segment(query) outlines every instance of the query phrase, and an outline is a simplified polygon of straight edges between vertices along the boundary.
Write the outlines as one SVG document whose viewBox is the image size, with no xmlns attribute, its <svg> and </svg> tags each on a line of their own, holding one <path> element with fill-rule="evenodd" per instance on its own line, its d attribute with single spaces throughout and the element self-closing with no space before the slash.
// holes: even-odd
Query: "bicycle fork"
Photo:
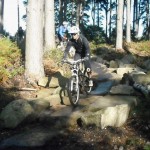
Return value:
<svg viewBox="0 0 150 150">
<path fill-rule="evenodd" d="M 73 81 L 71 87 L 71 91 L 73 91 L 75 89 L 75 91 L 77 91 L 79 87 L 79 82 L 78 71 L 74 69 L 73 68 L 72 73 Z M 74 87 L 75 85 L 75 88 Z"/>
</svg>

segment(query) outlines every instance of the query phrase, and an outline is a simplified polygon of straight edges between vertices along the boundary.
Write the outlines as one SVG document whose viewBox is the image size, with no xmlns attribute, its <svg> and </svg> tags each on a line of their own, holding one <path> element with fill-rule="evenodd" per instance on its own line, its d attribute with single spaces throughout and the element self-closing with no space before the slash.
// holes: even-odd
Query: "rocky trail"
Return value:
<svg viewBox="0 0 150 150">
<path fill-rule="evenodd" d="M 40 89 L 33 91 L 17 91 L 22 97 L 11 102 L 3 108 L 0 114 L 0 149 L 27 150 L 33 149 L 40 150 L 44 149 L 47 150 L 55 149 L 66 150 L 84 149 L 97 150 L 141 150 L 150 145 L 150 126 L 148 105 L 150 89 L 149 88 L 150 75 L 148 71 L 142 69 L 131 62 L 132 58 L 128 56 L 119 61 L 109 61 L 109 68 L 101 58 L 93 57 L 92 62 L 94 87 L 91 93 L 88 97 L 81 96 L 78 106 L 74 108 L 70 104 L 65 88 L 65 84 L 67 80 L 60 72 L 58 72 L 50 77 L 46 77 L 40 80 L 39 83 Z M 141 111 L 142 109 L 146 112 Z"/>
</svg>

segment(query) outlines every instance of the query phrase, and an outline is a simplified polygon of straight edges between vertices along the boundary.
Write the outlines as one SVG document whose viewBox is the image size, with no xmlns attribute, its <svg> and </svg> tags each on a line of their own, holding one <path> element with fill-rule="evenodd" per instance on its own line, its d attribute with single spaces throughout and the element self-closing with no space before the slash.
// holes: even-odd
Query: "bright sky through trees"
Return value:
<svg viewBox="0 0 150 150">
<path fill-rule="evenodd" d="M 17 4 L 17 0 L 4 0 L 4 30 L 7 30 L 5 31 L 10 33 L 10 35 L 15 35 L 16 31 L 17 33 L 18 27 L 18 19 Z M 25 29 L 25 23 L 22 18 L 23 14 L 24 16 L 26 12 L 25 7 L 23 4 L 22 0 L 19 0 L 20 12 L 20 26 L 24 27 L 22 28 Z"/>
<path fill-rule="evenodd" d="M 4 27 L 5 31 L 10 33 L 10 35 L 15 35 L 16 31 L 17 33 L 18 25 L 18 19 L 17 4 L 17 0 L 4 0 Z M 19 0 L 20 20 L 20 26 L 22 26 L 24 30 L 26 25 L 26 24 L 24 20 L 22 19 L 23 15 L 27 14 L 26 13 L 26 9 L 23 3 L 23 0 Z M 140 27 L 139 36 L 142 36 L 142 32 L 143 28 L 141 24 Z M 104 20 L 103 26 L 105 29 L 105 18 Z M 90 21 L 92 24 L 92 21 L 90 17 Z M 131 8 L 133 9 L 133 3 Z M 131 21 L 131 25 L 132 27 L 132 23 Z M 89 13 L 88 13 L 89 15 L 91 14 Z M 132 9 L 131 11 L 133 11 Z M 132 12 L 131 15 L 132 16 Z M 132 19 L 132 17 L 130 18 Z"/>
</svg>

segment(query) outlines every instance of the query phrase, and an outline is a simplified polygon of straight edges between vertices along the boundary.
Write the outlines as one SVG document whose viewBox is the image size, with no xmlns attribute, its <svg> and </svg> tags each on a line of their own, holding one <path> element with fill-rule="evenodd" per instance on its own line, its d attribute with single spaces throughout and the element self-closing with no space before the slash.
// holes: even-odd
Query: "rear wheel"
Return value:
<svg viewBox="0 0 150 150">
<path fill-rule="evenodd" d="M 80 76 L 80 83 L 82 91 L 82 92 L 86 92 L 88 94 L 91 92 L 92 88 L 93 87 L 89 86 L 89 79 L 85 74 L 84 76 Z"/>
<path fill-rule="evenodd" d="M 87 74 L 88 73 L 84 73 L 84 75 L 82 74 L 79 75 L 80 82 L 79 80 L 81 92 L 87 95 L 88 94 L 92 91 L 92 86 L 89 86 L 89 82 L 90 80 Z"/>
<path fill-rule="evenodd" d="M 73 106 L 76 106 L 78 104 L 79 100 L 79 90 L 80 92 L 79 85 L 77 79 L 77 78 L 75 75 L 73 78 L 72 76 L 69 80 L 68 87 L 68 94 L 70 102 Z"/>
</svg>

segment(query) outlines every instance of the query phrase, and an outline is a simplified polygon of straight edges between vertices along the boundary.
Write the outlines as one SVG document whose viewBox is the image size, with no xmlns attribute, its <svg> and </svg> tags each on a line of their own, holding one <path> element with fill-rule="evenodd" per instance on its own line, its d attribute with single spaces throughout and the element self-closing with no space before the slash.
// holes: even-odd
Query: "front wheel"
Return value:
<svg viewBox="0 0 150 150">
<path fill-rule="evenodd" d="M 68 87 L 68 95 L 70 102 L 73 106 L 76 106 L 78 104 L 79 100 L 79 90 L 80 92 L 78 81 L 76 76 L 72 76 L 69 80 Z"/>
</svg>

